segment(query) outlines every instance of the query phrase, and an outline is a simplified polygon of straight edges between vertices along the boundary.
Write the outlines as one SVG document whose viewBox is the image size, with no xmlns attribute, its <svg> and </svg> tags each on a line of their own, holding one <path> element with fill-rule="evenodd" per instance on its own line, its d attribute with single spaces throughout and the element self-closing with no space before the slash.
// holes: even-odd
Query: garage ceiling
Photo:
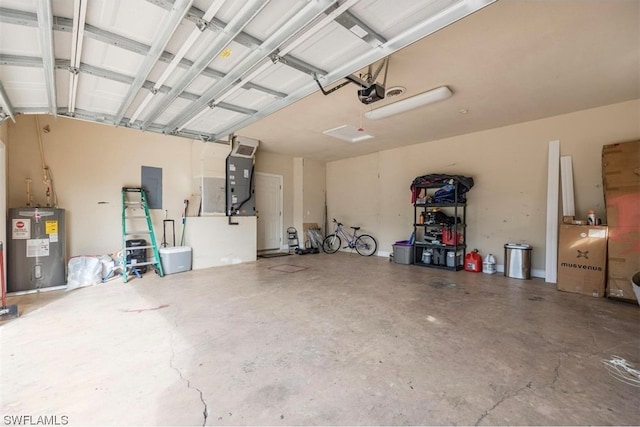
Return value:
<svg viewBox="0 0 640 427">
<path fill-rule="evenodd" d="M 628 100 L 640 98 L 640 2 L 633 0 L 588 1 L 396 0 L 245 0 L 0 0 L 0 102 L 3 121 L 21 114 L 50 114 L 207 141 L 227 141 L 230 133 L 261 139 L 261 150 L 328 161 Z M 387 119 L 371 121 L 363 117 L 366 111 L 445 85 L 453 91 L 452 98 Z M 404 94 L 365 105 L 358 100 L 357 89 L 370 83 L 367 66 L 374 63 L 373 72 L 387 56 L 389 63 L 386 86 L 406 87 Z M 374 136 L 352 144 L 328 136 L 322 131 L 346 125 Z M 346 81 L 352 82 L 326 96 L 318 91 L 318 81 L 327 91 Z M 381 82 L 385 73 L 381 71 L 376 80 Z"/>
<path fill-rule="evenodd" d="M 2 112 L 11 118 L 20 113 L 46 113 L 206 140 L 217 140 L 317 90 L 317 83 L 330 84 L 483 7 L 494 0 L 434 0 L 428 1 L 336 0 L 126 0 L 1 0 L 0 4 Z M 371 83 L 353 76 L 354 81 L 364 87 Z"/>
</svg>

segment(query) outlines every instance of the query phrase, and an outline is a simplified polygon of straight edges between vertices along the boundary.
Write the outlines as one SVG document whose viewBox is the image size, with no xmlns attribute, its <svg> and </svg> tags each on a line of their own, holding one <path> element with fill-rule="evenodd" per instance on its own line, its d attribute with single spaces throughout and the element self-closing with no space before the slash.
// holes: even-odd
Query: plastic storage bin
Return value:
<svg viewBox="0 0 640 427">
<path fill-rule="evenodd" d="M 531 279 L 531 258 L 532 246 L 528 244 L 507 243 L 504 247 L 505 249 L 505 261 L 504 276 L 520 279 Z"/>
<path fill-rule="evenodd" d="M 414 264 L 414 255 L 413 244 L 408 241 L 397 241 L 393 246 L 393 258 L 395 263 L 404 264 Z"/>
</svg>

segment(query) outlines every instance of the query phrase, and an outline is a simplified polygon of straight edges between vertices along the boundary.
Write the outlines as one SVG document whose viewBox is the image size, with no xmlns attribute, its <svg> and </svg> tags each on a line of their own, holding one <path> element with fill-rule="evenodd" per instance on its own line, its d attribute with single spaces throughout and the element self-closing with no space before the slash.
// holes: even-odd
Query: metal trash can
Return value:
<svg viewBox="0 0 640 427">
<path fill-rule="evenodd" d="M 505 255 L 504 257 L 505 261 L 504 276 L 512 278 L 523 279 L 531 279 L 531 258 L 532 246 L 528 244 L 508 243 L 504 245 L 505 251 Z"/>
</svg>

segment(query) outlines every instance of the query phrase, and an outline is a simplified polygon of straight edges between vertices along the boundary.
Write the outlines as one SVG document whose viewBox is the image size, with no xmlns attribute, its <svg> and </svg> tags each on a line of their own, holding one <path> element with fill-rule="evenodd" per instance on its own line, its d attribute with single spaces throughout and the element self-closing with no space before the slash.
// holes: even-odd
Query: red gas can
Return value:
<svg viewBox="0 0 640 427">
<path fill-rule="evenodd" d="M 464 270 L 471 272 L 482 272 L 482 258 L 478 251 L 474 249 L 473 251 L 466 254 L 464 264 Z"/>
</svg>

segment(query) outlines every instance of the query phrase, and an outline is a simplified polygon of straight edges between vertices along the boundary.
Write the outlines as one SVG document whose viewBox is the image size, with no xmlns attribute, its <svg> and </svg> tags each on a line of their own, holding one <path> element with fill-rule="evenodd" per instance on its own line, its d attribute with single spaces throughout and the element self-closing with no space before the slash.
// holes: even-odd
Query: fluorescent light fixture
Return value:
<svg viewBox="0 0 640 427">
<path fill-rule="evenodd" d="M 374 138 L 374 136 L 366 133 L 362 130 L 349 125 L 345 125 L 321 132 L 326 135 L 330 136 L 349 142 L 353 143 L 358 142 L 369 139 Z"/>
<path fill-rule="evenodd" d="M 366 112 L 364 116 L 371 120 L 377 120 L 398 114 L 420 107 L 446 99 L 452 96 L 451 90 L 447 86 L 443 86 L 391 104 Z"/>
</svg>

